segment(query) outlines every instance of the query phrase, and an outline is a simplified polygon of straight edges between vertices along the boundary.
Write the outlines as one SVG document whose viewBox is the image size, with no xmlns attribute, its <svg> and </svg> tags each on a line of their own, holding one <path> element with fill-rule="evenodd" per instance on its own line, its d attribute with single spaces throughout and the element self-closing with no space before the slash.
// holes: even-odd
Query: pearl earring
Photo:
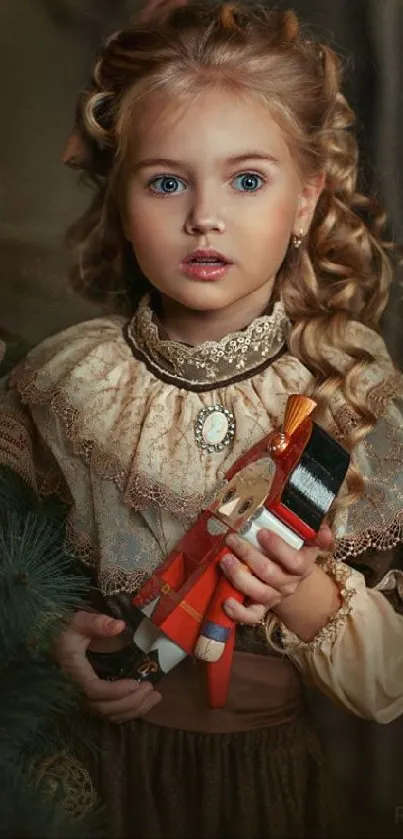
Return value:
<svg viewBox="0 0 403 839">
<path fill-rule="evenodd" d="M 299 234 L 293 234 L 292 239 L 292 243 L 293 247 L 297 250 L 299 250 L 303 242 L 304 238 L 304 233 L 303 229 L 300 229 Z"/>
</svg>

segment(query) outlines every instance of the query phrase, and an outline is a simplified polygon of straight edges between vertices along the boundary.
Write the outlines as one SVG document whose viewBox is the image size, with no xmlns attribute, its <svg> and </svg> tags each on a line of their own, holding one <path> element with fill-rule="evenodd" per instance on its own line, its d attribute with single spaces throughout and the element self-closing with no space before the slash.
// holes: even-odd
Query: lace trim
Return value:
<svg viewBox="0 0 403 839">
<path fill-rule="evenodd" d="M 73 523 L 73 516 L 74 512 L 72 508 L 67 519 L 66 525 L 65 544 L 67 552 L 73 555 L 85 565 L 89 567 L 95 567 L 97 563 L 92 541 L 88 534 L 84 532 L 78 532 Z"/>
<path fill-rule="evenodd" d="M 330 619 L 327 624 L 320 629 L 315 638 L 308 642 L 303 641 L 286 627 L 278 617 L 268 612 L 265 623 L 266 637 L 270 646 L 278 652 L 289 655 L 301 650 L 317 651 L 326 643 L 334 644 L 339 635 L 340 631 L 344 626 L 348 617 L 352 610 L 351 600 L 356 593 L 353 583 L 352 570 L 345 565 L 336 561 L 333 557 L 326 557 L 320 561 L 320 565 L 335 581 L 343 603 L 338 610 Z"/>
<path fill-rule="evenodd" d="M 32 405 L 50 404 L 53 413 L 62 421 L 65 434 L 74 454 L 83 458 L 104 479 L 113 481 L 122 493 L 124 502 L 135 511 L 141 510 L 145 501 L 149 504 L 155 504 L 169 510 L 181 522 L 190 524 L 199 513 L 203 500 L 203 495 L 178 496 L 165 485 L 150 479 L 145 473 L 131 472 L 130 464 L 126 465 L 115 455 L 94 440 L 83 436 L 83 422 L 82 413 L 71 405 L 67 394 L 58 389 L 50 393 L 40 390 L 36 385 L 37 372 L 28 371 L 19 373 L 17 387 L 22 399 Z M 17 440 L 16 447 L 19 451 L 19 444 Z M 13 463 L 10 456 L 10 466 Z"/>
<path fill-rule="evenodd" d="M 381 527 L 377 527 L 369 528 L 355 536 L 341 538 L 337 541 L 334 552 L 334 556 L 337 561 L 345 562 L 349 559 L 359 556 L 369 549 L 376 549 L 383 552 L 384 551 L 390 550 L 403 541 L 403 511 L 399 511 L 388 524 Z"/>
<path fill-rule="evenodd" d="M 0 426 L 2 430 L 0 437 L 0 461 L 2 465 L 10 468 L 25 482 L 37 492 L 37 480 L 33 463 L 33 457 L 31 437 L 32 430 L 30 421 L 20 410 L 11 407 L 1 406 L 0 411 Z"/>
<path fill-rule="evenodd" d="M 109 564 L 103 567 L 99 562 L 99 558 L 89 534 L 76 528 L 73 519 L 75 511 L 71 510 L 66 527 L 65 543 L 66 551 L 92 571 L 96 570 L 96 586 L 106 596 L 111 596 L 123 593 L 132 595 L 141 588 L 156 569 L 152 567 L 138 567 L 131 570 L 125 569 L 117 564 Z"/>
<path fill-rule="evenodd" d="M 183 524 L 190 527 L 199 514 L 205 497 L 200 493 L 190 496 L 178 495 L 173 492 L 164 484 L 152 479 L 145 473 L 136 472 L 130 475 L 129 484 L 125 489 L 124 500 L 133 511 L 141 511 L 145 500 L 148 505 L 161 507 L 169 511 L 173 517 Z"/>
<path fill-rule="evenodd" d="M 153 569 L 137 568 L 129 571 L 116 564 L 100 567 L 90 537 L 85 533 L 77 531 L 71 521 L 71 516 L 67 523 L 65 542 L 66 550 L 84 565 L 92 570 L 96 569 L 96 586 L 106 596 L 112 596 L 122 593 L 133 595 L 139 590 L 150 577 Z"/>
<path fill-rule="evenodd" d="M 148 294 L 141 302 L 132 320 L 127 327 L 127 336 L 130 344 L 153 362 L 155 367 L 174 377 L 177 381 L 193 386 L 214 383 L 215 387 L 234 377 L 254 371 L 266 361 L 276 356 L 284 345 L 289 322 L 281 302 L 277 302 L 274 306 L 272 314 L 255 319 L 245 330 L 232 333 L 217 342 L 209 341 L 194 347 L 162 338 L 157 325 L 153 319 L 153 312 L 150 306 L 150 297 Z"/>
<path fill-rule="evenodd" d="M 104 595 L 111 596 L 121 593 L 133 595 L 141 588 L 150 577 L 150 572 L 140 568 L 128 572 L 117 565 L 105 567 L 101 568 L 97 579 L 98 585 Z"/>
<path fill-rule="evenodd" d="M 391 375 L 388 369 L 388 378 L 373 387 L 369 392 L 367 396 L 367 402 L 369 410 L 373 413 L 376 419 L 380 419 L 385 413 L 390 402 L 399 395 L 401 394 L 403 386 L 403 377 L 401 373 L 397 372 Z M 362 420 L 353 408 L 344 403 L 341 407 L 334 409 L 334 425 L 328 430 L 332 435 L 341 440 L 348 436 L 351 432 L 361 424 Z"/>
<path fill-rule="evenodd" d="M 402 392 L 403 384 L 403 375 L 397 370 L 393 375 L 389 376 L 386 380 L 381 382 L 370 391 L 368 397 L 368 404 L 370 409 L 378 419 L 383 416 L 391 400 Z"/>
<path fill-rule="evenodd" d="M 31 422 L 24 413 L 15 408 L 2 406 L 0 410 L 0 464 L 9 468 L 14 472 L 33 490 L 42 497 L 56 495 L 66 504 L 71 503 L 71 498 L 64 482 L 62 475 L 54 468 L 48 465 L 41 468 L 34 461 L 32 438 L 33 431 Z"/>
</svg>

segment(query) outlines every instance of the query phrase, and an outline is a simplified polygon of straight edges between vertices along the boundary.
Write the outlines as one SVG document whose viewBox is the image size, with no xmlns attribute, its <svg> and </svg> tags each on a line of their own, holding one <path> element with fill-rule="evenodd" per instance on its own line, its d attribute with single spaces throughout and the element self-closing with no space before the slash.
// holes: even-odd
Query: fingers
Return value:
<svg viewBox="0 0 403 839">
<path fill-rule="evenodd" d="M 316 546 L 321 549 L 326 551 L 330 550 L 332 546 L 334 541 L 333 534 L 330 528 L 327 524 L 323 524 L 319 530 L 317 536 L 315 543 Z"/>
<path fill-rule="evenodd" d="M 81 655 L 76 655 L 75 660 L 67 663 L 67 672 L 80 686 L 89 709 L 99 716 L 105 717 L 115 722 L 122 722 L 144 714 L 160 700 L 160 694 L 153 690 L 151 684 L 147 683 L 140 684 L 131 679 L 123 679 L 112 682 L 100 679 L 95 673 L 87 658 Z"/>
<path fill-rule="evenodd" d="M 224 602 L 224 608 L 227 614 L 237 623 L 244 623 L 250 625 L 258 625 L 263 619 L 267 611 L 267 607 L 257 603 L 250 604 L 249 606 L 239 603 L 234 599 L 230 598 Z M 273 590 L 273 599 L 272 608 L 279 602 L 280 598 L 279 594 Z"/>
<path fill-rule="evenodd" d="M 125 625 L 124 621 L 118 620 L 110 616 L 97 613 L 88 612 L 81 610 L 75 613 L 69 626 L 66 631 L 73 630 L 73 631 L 89 638 L 96 637 L 113 637 L 119 634 L 125 629 Z"/>
<path fill-rule="evenodd" d="M 86 653 L 89 643 L 96 638 L 114 637 L 121 634 L 125 627 L 125 622 L 101 614 L 79 611 L 74 616 L 69 626 L 61 635 L 56 644 L 56 655 L 59 665 L 80 687 L 90 710 L 100 716 L 105 717 L 115 722 L 123 722 L 145 714 L 160 701 L 161 695 L 148 683 L 140 684 L 133 679 L 123 679 L 111 682 L 98 677 L 88 659 Z"/>
<path fill-rule="evenodd" d="M 254 575 L 269 585 L 273 585 L 281 580 L 285 583 L 284 574 L 301 577 L 308 575 L 312 569 L 318 553 L 318 548 L 304 548 L 298 551 L 286 544 L 281 538 L 266 530 L 261 530 L 258 534 L 258 539 L 261 546 L 261 550 L 251 545 L 243 539 L 233 534 L 227 538 L 226 542 L 238 559 L 247 565 Z M 226 563 L 224 559 L 224 567 Z"/>
<path fill-rule="evenodd" d="M 130 708 L 126 711 L 119 712 L 119 713 L 110 717 L 110 721 L 118 724 L 130 721 L 132 719 L 145 716 L 145 715 L 162 700 L 162 695 L 153 689 L 143 700 L 140 706 L 135 710 L 134 708 Z"/>
<path fill-rule="evenodd" d="M 161 694 L 154 690 L 150 683 L 144 683 L 140 684 L 136 684 L 129 695 L 119 698 L 104 700 L 88 701 L 87 705 L 91 711 L 114 722 L 120 722 L 129 720 L 145 714 L 161 700 Z"/>
<path fill-rule="evenodd" d="M 98 613 L 90 613 L 83 611 L 78 611 L 73 617 L 69 625 L 56 640 L 53 649 L 53 655 L 59 665 L 74 680 L 82 686 L 97 675 L 85 655 L 89 645 L 94 638 L 103 638 L 116 636 L 121 633 L 125 626 L 124 622 Z"/>
<path fill-rule="evenodd" d="M 75 613 L 69 624 L 56 640 L 53 649 L 53 654 L 60 666 L 67 670 L 71 665 L 75 665 L 77 656 L 85 657 L 86 652 L 91 642 L 97 638 L 112 638 L 122 633 L 125 627 L 125 623 L 108 616 L 93 612 L 81 611 Z"/>
<path fill-rule="evenodd" d="M 59 649 L 58 660 L 59 667 L 75 682 L 79 685 L 86 697 L 90 699 L 98 699 L 119 698 L 130 693 L 137 684 L 136 680 L 130 679 L 123 679 L 112 682 L 99 678 L 96 673 L 86 655 L 85 650 L 73 648 L 74 649 Z"/>
<path fill-rule="evenodd" d="M 244 562 L 239 561 L 235 556 L 227 555 L 220 564 L 225 574 L 235 588 L 251 600 L 263 605 L 267 608 L 271 608 L 278 603 L 279 595 L 285 596 L 294 591 L 298 582 L 298 578 L 285 577 L 279 569 L 265 557 L 263 558 L 265 563 L 270 564 L 274 572 L 270 575 L 267 569 L 264 573 L 264 580 L 250 573 L 245 567 Z M 276 582 L 276 586 L 269 583 L 269 577 Z"/>
<path fill-rule="evenodd" d="M 234 555 L 228 555 L 222 560 L 221 565 L 227 577 L 235 587 L 251 600 L 263 605 L 267 608 L 271 608 L 279 602 L 278 596 L 287 597 L 295 592 L 301 580 L 308 576 L 314 567 L 318 552 L 317 547 L 307 548 L 297 551 L 289 546 L 279 537 L 263 529 L 258 535 L 261 550 L 233 534 L 225 541 L 231 549 Z M 236 615 L 240 614 L 238 609 Z"/>
<path fill-rule="evenodd" d="M 109 701 L 118 701 L 130 697 L 138 691 L 139 683 L 132 679 L 119 679 L 115 681 L 109 681 L 100 678 L 93 674 L 83 681 L 81 679 L 81 686 L 86 698 L 90 701 L 102 702 Z"/>
<path fill-rule="evenodd" d="M 304 577 L 308 575 L 311 571 L 318 555 L 318 547 L 305 547 L 299 550 L 292 548 L 280 537 L 265 529 L 261 529 L 256 535 L 264 555 L 263 559 L 260 551 L 250 546 L 251 550 L 248 554 L 247 562 L 253 573 L 255 573 L 260 577 L 259 570 L 262 570 L 264 575 L 264 557 L 272 559 L 274 563 L 281 566 L 283 570 L 289 574 Z"/>
</svg>

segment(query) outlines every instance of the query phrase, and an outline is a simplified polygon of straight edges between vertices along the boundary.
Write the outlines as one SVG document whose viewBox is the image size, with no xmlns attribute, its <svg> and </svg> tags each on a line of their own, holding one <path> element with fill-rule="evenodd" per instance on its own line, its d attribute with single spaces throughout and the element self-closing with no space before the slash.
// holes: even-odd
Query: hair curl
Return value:
<svg viewBox="0 0 403 839">
<path fill-rule="evenodd" d="M 271 11 L 259 6 L 210 5 L 203 2 L 174 10 L 163 20 L 135 24 L 113 35 L 105 45 L 95 65 L 92 82 L 80 101 L 78 127 L 85 152 L 80 165 L 97 187 L 91 207 L 69 233 L 79 255 L 73 274 L 73 285 L 92 299 L 113 301 L 113 309 L 123 311 L 132 308 L 145 286 L 134 261 L 132 250 L 124 238 L 115 186 L 117 175 L 125 155 L 127 137 L 142 104 L 156 92 L 179 96 L 195 94 L 209 83 L 225 85 L 227 89 L 242 90 L 263 98 L 285 133 L 299 168 L 306 178 L 323 171 L 326 181 L 306 240 L 297 254 L 291 247 L 277 278 L 277 293 L 281 294 L 292 328 L 289 342 L 291 350 L 316 376 L 315 397 L 324 411 L 333 395 L 339 388 L 358 419 L 343 441 L 352 449 L 376 423 L 368 395 L 358 396 L 358 384 L 374 357 L 347 339 L 347 328 L 355 319 L 376 330 L 386 303 L 391 279 L 390 246 L 382 239 L 385 217 L 375 200 L 361 194 L 357 187 L 358 149 L 352 130 L 355 118 L 341 91 L 341 70 L 338 58 L 330 48 L 306 37 L 292 11 Z M 363 486 L 357 472 L 350 468 L 348 501 L 358 496 Z M 341 349 L 348 362 L 341 370 L 334 360 Z"/>
</svg>

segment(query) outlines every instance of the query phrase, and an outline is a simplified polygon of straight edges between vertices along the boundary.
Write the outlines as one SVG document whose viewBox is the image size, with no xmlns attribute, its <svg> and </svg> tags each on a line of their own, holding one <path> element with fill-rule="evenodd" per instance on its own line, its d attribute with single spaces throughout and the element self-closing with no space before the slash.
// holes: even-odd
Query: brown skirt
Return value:
<svg viewBox="0 0 403 839">
<path fill-rule="evenodd" d="M 257 730 L 220 734 L 197 733 L 156 726 L 141 719 L 121 726 L 101 723 L 102 750 L 93 764 L 92 774 L 106 812 L 108 836 L 114 839 L 306 839 L 350 836 L 339 825 L 340 808 L 330 791 L 329 782 L 324 767 L 320 746 L 307 717 L 304 713 L 294 721 Z"/>
</svg>

